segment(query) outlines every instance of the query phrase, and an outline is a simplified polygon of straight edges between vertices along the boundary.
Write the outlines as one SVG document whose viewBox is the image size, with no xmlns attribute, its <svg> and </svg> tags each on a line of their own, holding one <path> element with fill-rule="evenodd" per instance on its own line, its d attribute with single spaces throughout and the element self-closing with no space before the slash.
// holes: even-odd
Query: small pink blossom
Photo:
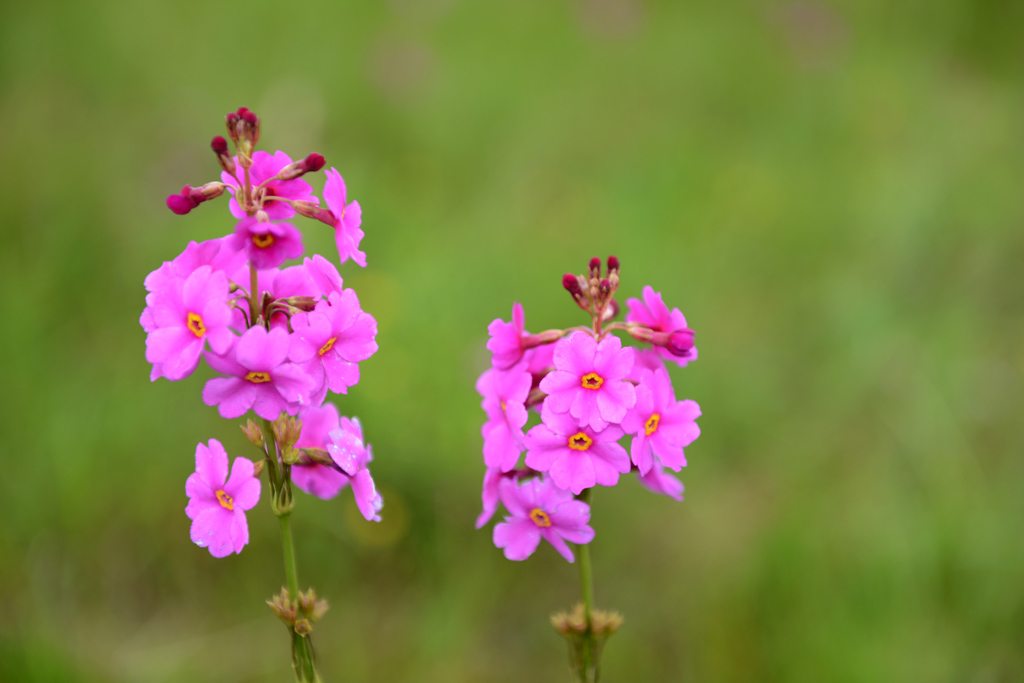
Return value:
<svg viewBox="0 0 1024 683">
<path fill-rule="evenodd" d="M 285 220 L 294 216 L 295 212 L 288 202 L 271 200 L 268 198 L 279 197 L 294 201 L 317 201 L 312 195 L 312 187 L 305 181 L 298 178 L 290 180 L 271 180 L 283 169 L 292 163 L 291 157 L 279 150 L 272 155 L 264 151 L 256 151 L 252 157 L 252 165 L 249 170 L 250 182 L 255 194 L 259 186 L 263 185 L 263 209 L 271 220 Z M 234 157 L 235 174 L 222 171 L 221 178 L 232 195 L 229 205 L 232 215 L 239 219 L 245 218 L 246 214 L 238 204 L 236 195 L 244 185 L 244 170 L 237 157 Z"/>
<path fill-rule="evenodd" d="M 327 178 L 323 193 L 324 198 L 334 219 L 335 238 L 341 263 L 343 263 L 350 258 L 362 267 L 366 266 L 366 254 L 358 249 L 364 234 L 360 227 L 361 223 L 361 208 L 357 200 L 346 204 L 346 186 L 339 172 L 333 166 L 329 171 L 325 171 Z"/>
<path fill-rule="evenodd" d="M 499 485 L 503 477 L 500 468 L 487 468 L 484 476 L 481 495 L 482 503 L 482 511 L 476 521 L 475 527 L 478 529 L 482 528 L 493 516 L 497 510 L 499 502 Z"/>
<path fill-rule="evenodd" d="M 684 485 L 678 478 L 667 472 L 659 463 L 655 463 L 646 474 L 637 473 L 638 480 L 644 487 L 653 492 L 661 495 L 665 495 L 681 502 L 683 501 Z"/>
<path fill-rule="evenodd" d="M 662 295 L 649 286 L 645 286 L 642 293 L 643 299 L 631 298 L 627 300 L 628 310 L 625 321 L 640 323 L 657 332 L 670 333 L 680 331 L 679 335 L 674 336 L 669 340 L 676 352 L 675 354 L 667 348 L 659 346 L 654 349 L 663 359 L 671 361 L 683 367 L 697 358 L 697 349 L 693 345 L 692 331 L 688 331 L 686 319 L 678 308 L 669 309 L 662 299 Z"/>
<path fill-rule="evenodd" d="M 185 511 L 191 522 L 191 539 L 196 545 L 207 548 L 212 556 L 220 558 L 233 553 L 239 553 L 248 542 L 249 535 L 245 511 L 250 510 L 258 503 L 261 491 L 260 480 L 254 476 L 253 462 L 241 456 L 235 459 L 228 477 L 228 456 L 222 444 L 216 439 L 211 439 L 207 445 L 197 444 L 195 457 L 196 465 L 195 472 L 188 477 L 185 488 L 189 501 Z"/>
<path fill-rule="evenodd" d="M 291 471 L 292 482 L 300 489 L 321 499 L 332 499 L 350 482 L 348 476 L 330 467 L 320 464 L 314 463 L 307 465 L 293 465 Z M 330 442 L 330 432 L 340 428 L 340 420 L 337 408 L 332 403 L 326 403 L 321 407 L 311 407 L 299 415 L 302 422 L 300 437 L 295 444 L 296 448 L 313 448 L 326 450 Z"/>
<path fill-rule="evenodd" d="M 489 339 L 486 346 L 492 353 L 492 366 L 500 370 L 507 370 L 517 363 L 523 357 L 524 351 L 523 340 L 525 319 L 522 305 L 517 302 L 513 305 L 511 322 L 505 322 L 499 318 L 492 321 L 488 327 Z"/>
<path fill-rule="evenodd" d="M 524 560 L 533 554 L 542 538 L 547 541 L 570 563 L 574 562 L 574 555 L 566 543 L 586 544 L 593 540 L 595 533 L 589 525 L 590 509 L 586 503 L 574 499 L 571 493 L 555 486 L 547 478 L 534 478 L 518 484 L 512 478 L 502 478 L 499 485 L 501 501 L 510 514 L 493 529 L 493 540 L 497 548 L 503 548 L 506 559 L 517 561 Z"/>
<path fill-rule="evenodd" d="M 351 288 L 339 293 L 332 293 L 327 301 L 320 300 L 312 312 L 296 314 L 290 319 L 293 331 L 290 353 L 291 360 L 299 364 L 315 383 L 312 399 L 316 404 L 323 400 L 328 389 L 336 393 L 347 393 L 347 388 L 359 382 L 359 368 L 357 364 L 373 355 L 379 349 L 376 342 L 377 324 L 373 316 L 361 310 L 357 296 Z"/>
<path fill-rule="evenodd" d="M 343 289 L 343 280 L 334 264 L 319 254 L 314 254 L 312 258 L 306 258 L 303 262 L 303 267 L 313 284 L 318 290 L 318 295 L 328 297 L 333 292 L 341 293 Z"/>
<path fill-rule="evenodd" d="M 632 434 L 631 454 L 632 460 L 642 474 L 648 474 L 656 459 L 661 464 L 677 472 L 687 464 L 683 449 L 699 436 L 700 430 L 695 420 L 702 414 L 698 404 L 691 400 L 676 401 L 673 387 L 667 371 L 662 367 L 655 371 L 646 370 L 641 374 L 640 383 L 636 388 L 636 405 L 623 420 L 622 427 L 626 434 Z"/>
<path fill-rule="evenodd" d="M 208 352 L 205 359 L 214 370 L 230 377 L 213 378 L 207 381 L 202 393 L 204 404 L 211 406 L 216 405 L 221 416 L 228 419 L 239 417 L 250 409 L 263 419 L 274 420 L 283 412 L 293 415 L 298 413 L 302 406 L 309 403 L 309 393 L 313 388 L 313 381 L 296 364 L 286 362 L 289 346 L 288 334 L 284 329 L 275 328 L 268 332 L 263 326 L 256 326 L 247 330 L 224 356 Z"/>
<path fill-rule="evenodd" d="M 542 412 L 543 423 L 533 427 L 525 437 L 526 466 L 541 472 L 548 472 L 557 487 L 571 490 L 575 495 L 597 484 L 612 486 L 618 482 L 619 475 L 630 471 L 630 460 L 624 448 L 616 442 L 624 435 L 618 426 L 609 426 L 598 432 L 589 427 L 583 427 L 569 414 L 551 412 L 546 404 L 550 397 L 545 402 Z"/>
<path fill-rule="evenodd" d="M 491 368 L 484 372 L 477 381 L 476 388 L 483 398 L 481 405 L 488 417 L 488 421 L 482 426 L 481 431 L 484 440 L 483 451 L 485 464 L 489 467 L 495 467 L 507 472 L 514 468 L 523 449 L 523 429 L 528 419 L 525 403 L 532 385 L 532 378 L 524 362 L 506 371 Z"/>
<path fill-rule="evenodd" d="M 350 479 L 353 493 L 358 509 L 368 521 L 382 521 L 379 512 L 383 506 L 383 499 L 377 491 L 367 465 L 372 461 L 372 451 L 370 445 L 364 445 L 362 428 L 358 419 L 341 417 L 339 428 L 331 431 L 329 435 L 331 440 L 327 449 L 332 459 Z"/>
<path fill-rule="evenodd" d="M 245 251 L 250 262 L 258 269 L 278 267 L 286 260 L 302 257 L 303 247 L 299 231 L 290 223 L 274 223 L 261 221 L 255 217 L 246 217 L 236 223 L 235 231 L 229 238 L 231 247 Z"/>
<path fill-rule="evenodd" d="M 634 386 L 626 380 L 633 365 L 633 348 L 623 348 L 618 337 L 610 335 L 598 343 L 589 333 L 577 332 L 556 342 L 554 353 L 555 370 L 546 375 L 540 384 L 540 389 L 548 395 L 544 402 L 545 407 L 556 413 L 569 413 L 583 425 L 600 431 L 610 424 L 618 424 L 635 404 Z"/>
<path fill-rule="evenodd" d="M 164 263 L 145 278 L 144 285 L 148 292 L 154 292 L 164 288 L 169 280 L 185 279 L 198 268 L 205 265 L 210 266 L 213 271 L 223 271 L 230 274 L 245 264 L 246 258 L 244 252 L 234 249 L 228 244 L 229 236 L 197 243 L 193 241 L 174 260 Z"/>
<path fill-rule="evenodd" d="M 227 275 L 221 271 L 213 271 L 209 265 L 202 265 L 185 278 L 161 280 L 159 289 L 147 296 L 149 315 L 140 320 L 149 333 L 146 342 L 146 360 L 160 367 L 159 374 L 173 381 L 186 377 L 194 371 L 207 341 L 215 352 L 224 353 L 231 347 L 234 337 L 230 330 L 231 310 L 228 304 L 229 294 Z"/>
</svg>

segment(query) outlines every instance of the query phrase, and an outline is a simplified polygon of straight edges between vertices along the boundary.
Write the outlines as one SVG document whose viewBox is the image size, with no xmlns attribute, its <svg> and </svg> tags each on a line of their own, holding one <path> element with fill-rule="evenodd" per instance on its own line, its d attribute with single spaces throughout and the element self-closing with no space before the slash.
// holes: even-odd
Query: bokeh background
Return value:
<svg viewBox="0 0 1024 683">
<path fill-rule="evenodd" d="M 395 0 L 358 3 L 36 2 L 0 4 L 0 583 L 0 681 L 285 681 L 290 677 L 285 631 L 262 602 L 283 583 L 278 529 L 266 503 L 249 514 L 253 540 L 241 555 L 218 561 L 189 542 L 183 487 L 197 441 L 219 438 L 233 455 L 255 455 L 236 427 L 199 400 L 205 372 L 179 383 L 149 383 L 140 314 L 145 275 L 195 240 L 226 234 L 233 224 L 222 201 L 178 218 L 163 207 L 166 194 L 217 177 L 209 142 L 226 112 L 245 104 L 262 115 L 264 148 L 325 153 L 364 208 L 366 270 L 347 263 L 341 272 L 379 322 L 379 354 L 363 365 L 363 381 L 337 404 L 364 421 L 387 506 L 379 527 L 360 520 L 348 495 L 326 502 L 303 497 L 294 515 L 301 577 L 334 603 L 315 635 L 326 681 L 566 681 L 566 647 L 546 619 L 578 599 L 578 572 L 545 545 L 526 563 L 509 563 L 473 523 L 479 508 L 481 412 L 473 381 L 485 364 L 486 325 L 521 300 L 532 330 L 581 322 L 559 279 L 595 254 L 623 259 L 623 299 L 651 283 L 697 330 L 700 361 L 673 373 L 679 395 L 700 401 L 702 436 L 688 451 L 684 504 L 647 493 L 631 478 L 595 494 L 593 551 L 599 606 L 622 610 L 627 624 L 606 649 L 604 679 L 610 682 L 688 681 L 1024 681 L 1024 346 L 1024 5 L 1006 0 L 688 3 L 648 0 Z M 306 222 L 307 250 L 333 253 L 329 230 Z"/>
</svg>

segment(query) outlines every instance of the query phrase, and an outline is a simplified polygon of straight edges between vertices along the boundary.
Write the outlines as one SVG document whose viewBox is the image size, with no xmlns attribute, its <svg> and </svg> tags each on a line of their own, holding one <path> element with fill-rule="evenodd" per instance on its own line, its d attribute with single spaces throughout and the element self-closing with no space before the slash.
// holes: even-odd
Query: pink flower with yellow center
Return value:
<svg viewBox="0 0 1024 683">
<path fill-rule="evenodd" d="M 649 286 L 645 286 L 642 293 L 643 299 L 631 298 L 627 300 L 628 310 L 625 321 L 640 323 L 654 331 L 670 335 L 668 346 L 655 346 L 654 350 L 662 359 L 673 362 L 683 367 L 697 358 L 697 350 L 693 343 L 693 333 L 687 327 L 687 321 L 678 308 L 669 309 L 662 299 L 662 295 Z"/>
<path fill-rule="evenodd" d="M 484 372 L 477 381 L 476 388 L 483 398 L 481 405 L 488 417 L 488 421 L 482 426 L 481 431 L 484 440 L 483 451 L 485 464 L 489 467 L 496 467 L 506 472 L 514 468 L 523 450 L 523 429 L 528 419 L 525 403 L 532 385 L 532 375 L 525 369 L 527 363 L 523 362 L 506 371 L 491 368 Z"/>
<path fill-rule="evenodd" d="M 349 483 L 349 477 L 336 469 L 323 465 L 314 463 L 309 465 L 293 465 L 291 469 L 292 481 L 298 488 L 321 499 L 332 499 Z M 312 448 L 327 450 L 330 440 L 330 432 L 340 428 L 340 419 L 337 407 L 330 403 L 326 403 L 321 407 L 311 407 L 299 415 L 302 422 L 300 437 L 294 446 L 298 448 Z"/>
<path fill-rule="evenodd" d="M 288 180 L 270 180 L 293 161 L 285 152 L 277 151 L 272 155 L 261 150 L 255 152 L 252 157 L 253 162 L 249 172 L 250 184 L 253 191 L 253 203 L 261 196 L 263 210 L 271 220 L 284 220 L 296 215 L 294 210 L 286 201 L 277 201 L 271 198 L 280 197 L 294 201 L 317 201 L 312 194 L 312 188 L 306 181 L 299 178 Z M 247 215 L 238 204 L 236 195 L 244 186 L 244 170 L 237 157 L 234 157 L 235 174 L 222 171 L 221 177 L 232 197 L 229 203 L 229 209 L 236 218 L 243 219 Z"/>
<path fill-rule="evenodd" d="M 609 335 L 599 343 L 588 333 L 577 332 L 555 343 L 554 358 L 555 370 L 546 375 L 539 385 L 541 390 L 548 395 L 544 402 L 544 407 L 554 413 L 568 413 L 582 425 L 600 431 L 610 424 L 618 424 L 635 404 L 636 397 L 633 385 L 626 380 L 633 365 L 633 348 L 623 348 L 618 337 Z"/>
<path fill-rule="evenodd" d="M 599 432 L 581 425 L 569 414 L 552 412 L 545 401 L 542 411 L 543 423 L 532 428 L 525 438 L 527 452 L 525 462 L 527 467 L 542 472 L 548 472 L 555 485 L 578 494 L 594 485 L 612 486 L 618 483 L 619 475 L 630 472 L 630 460 L 624 448 L 616 442 L 624 435 L 618 426 L 609 426 Z"/>
<path fill-rule="evenodd" d="M 683 448 L 692 443 L 701 433 L 696 421 L 701 414 L 698 404 L 691 400 L 676 401 L 673 387 L 666 369 L 660 368 L 654 371 L 646 370 L 640 374 L 640 382 L 636 389 L 636 404 L 623 421 L 622 428 L 628 434 L 633 434 L 631 449 L 632 460 L 642 474 L 647 474 L 657 459 L 660 464 L 677 472 L 687 464 Z"/>
<path fill-rule="evenodd" d="M 309 405 L 309 394 L 313 387 L 313 381 L 296 364 L 286 362 L 289 346 L 289 335 L 283 328 L 274 328 L 269 332 L 260 325 L 246 331 L 226 354 L 220 355 L 207 352 L 206 361 L 214 370 L 230 377 L 213 378 L 207 381 L 202 393 L 204 404 L 211 406 L 216 405 L 221 416 L 228 419 L 239 417 L 251 409 L 259 416 L 272 421 L 283 412 L 293 415 L 297 414 L 303 405 Z"/>
<path fill-rule="evenodd" d="M 250 262 L 258 269 L 265 269 L 279 266 L 286 260 L 300 258 L 304 252 L 300 232 L 290 223 L 275 223 L 263 221 L 255 217 L 245 217 L 236 224 L 234 232 L 229 238 L 229 244 L 235 249 L 244 250 Z"/>
<path fill-rule="evenodd" d="M 594 530 L 589 526 L 590 508 L 586 503 L 574 499 L 571 493 L 556 486 L 547 478 L 534 478 L 518 484 L 513 478 L 504 477 L 500 480 L 499 487 L 501 501 L 510 515 L 494 527 L 493 540 L 497 548 L 502 548 L 507 559 L 517 561 L 525 560 L 536 550 L 542 538 L 547 541 L 570 563 L 574 562 L 574 556 L 566 541 L 578 544 L 588 544 L 594 537 Z"/>
<path fill-rule="evenodd" d="M 235 458 L 228 477 L 228 456 L 222 444 L 216 439 L 211 439 L 206 446 L 198 443 L 195 456 L 196 470 L 187 479 L 185 488 L 189 501 L 185 511 L 191 522 L 191 540 L 199 546 L 207 548 L 214 557 L 224 557 L 232 553 L 240 553 L 249 540 L 246 511 L 254 507 L 259 501 L 261 489 L 260 480 L 254 476 L 253 462 L 243 457 Z"/>
</svg>

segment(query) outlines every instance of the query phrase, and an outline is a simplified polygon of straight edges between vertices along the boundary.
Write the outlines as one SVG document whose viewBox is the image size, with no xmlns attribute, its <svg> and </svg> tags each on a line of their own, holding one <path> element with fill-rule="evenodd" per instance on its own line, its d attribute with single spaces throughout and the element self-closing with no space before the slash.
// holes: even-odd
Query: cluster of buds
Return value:
<svg viewBox="0 0 1024 683">
<path fill-rule="evenodd" d="M 594 610 L 590 613 L 588 621 L 583 604 L 578 604 L 569 612 L 560 612 L 551 616 L 551 624 L 567 641 L 569 648 L 570 665 L 573 670 L 581 673 L 581 680 L 597 681 L 598 664 L 603 647 L 608 638 L 620 629 L 624 621 L 622 615 L 617 612 L 609 612 Z"/>
<path fill-rule="evenodd" d="M 281 591 L 270 599 L 266 601 L 272 612 L 287 626 L 297 634 L 304 637 L 312 633 L 312 625 L 318 621 L 329 609 L 329 605 L 326 599 L 318 599 L 313 588 L 299 594 L 297 599 L 292 599 L 287 588 L 282 587 Z"/>
</svg>

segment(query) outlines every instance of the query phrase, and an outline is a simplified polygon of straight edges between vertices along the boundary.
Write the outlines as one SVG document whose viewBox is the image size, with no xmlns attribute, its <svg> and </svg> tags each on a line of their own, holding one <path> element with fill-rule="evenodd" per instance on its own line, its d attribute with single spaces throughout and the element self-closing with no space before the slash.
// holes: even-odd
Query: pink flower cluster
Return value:
<svg viewBox="0 0 1024 683">
<path fill-rule="evenodd" d="M 483 373 L 476 384 L 487 419 L 482 428 L 484 466 L 483 509 L 476 526 L 482 528 L 502 504 L 510 516 L 494 527 L 494 542 L 512 561 L 530 557 L 543 537 L 570 563 L 575 557 L 565 542 L 587 544 L 595 535 L 589 523 L 588 489 L 597 486 L 615 486 L 622 475 L 635 471 L 641 484 L 651 491 L 682 501 L 683 484 L 666 470 L 678 472 L 687 464 L 683 449 L 699 437 L 699 406 L 693 400 L 677 400 L 665 360 L 684 366 L 697 357 L 692 333 L 679 309 L 669 309 L 649 286 L 643 289 L 643 300 L 629 299 L 625 322 L 614 322 L 620 307 L 613 297 L 618 288 L 620 265 L 613 255 L 602 278 L 600 259 L 591 259 L 587 275 L 566 275 L 562 282 L 579 307 L 590 314 L 592 326 L 547 331 L 534 335 L 527 333 L 521 304 L 514 303 L 511 322 L 496 320 L 488 327 L 492 366 Z M 613 331 L 623 331 L 645 346 L 625 347 Z M 628 436 L 629 451 L 621 442 Z"/>
<path fill-rule="evenodd" d="M 236 152 L 229 155 L 227 139 L 218 136 L 210 143 L 222 168 L 221 180 L 195 188 L 188 186 L 166 200 L 170 210 L 185 215 L 202 203 L 227 193 L 235 228 L 226 236 L 188 245 L 179 256 L 163 264 L 145 278 L 146 306 L 139 321 L 146 333 L 146 359 L 152 364 L 151 379 L 182 380 L 194 372 L 202 358 L 219 376 L 206 380 L 201 399 L 225 418 L 238 418 L 251 411 L 268 422 L 287 414 L 306 423 L 294 449 L 311 448 L 337 459 L 331 464 L 304 459 L 292 468 L 295 486 L 320 498 L 330 498 L 350 483 L 363 516 L 378 521 L 382 502 L 367 468 L 372 456 L 357 420 L 340 417 L 334 405 L 324 403 L 328 391 L 342 395 L 360 380 L 359 364 L 377 351 L 375 318 L 362 310 L 356 292 L 346 288 L 335 264 L 319 254 L 305 259 L 301 233 L 291 221 L 297 214 L 320 221 L 333 229 L 341 264 L 350 259 L 365 267 L 365 255 L 359 248 L 363 236 L 360 204 L 347 201 L 345 183 L 335 168 L 325 172 L 324 208 L 303 176 L 324 168 L 324 157 L 313 153 L 296 162 L 283 152 L 255 151 L 260 129 L 260 119 L 245 107 L 227 116 L 227 128 Z M 236 458 L 231 477 L 227 478 L 227 453 L 215 439 L 198 447 L 196 471 L 187 483 L 193 540 L 218 557 L 241 550 L 249 538 L 244 514 L 259 498 L 259 483 L 250 460 Z"/>
</svg>

